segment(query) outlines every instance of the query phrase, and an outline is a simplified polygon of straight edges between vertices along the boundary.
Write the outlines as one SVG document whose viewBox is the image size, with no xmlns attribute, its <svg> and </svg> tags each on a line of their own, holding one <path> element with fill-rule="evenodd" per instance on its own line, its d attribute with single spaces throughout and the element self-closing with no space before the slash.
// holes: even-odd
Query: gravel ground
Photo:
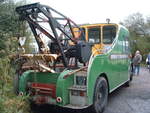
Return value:
<svg viewBox="0 0 150 113">
<path fill-rule="evenodd" d="M 111 94 L 110 94 L 108 103 L 108 107 L 106 109 L 104 113 L 150 113 L 150 74 L 146 68 L 141 68 L 141 71 L 139 76 L 134 76 L 132 81 L 130 87 L 122 87 L 117 90 Z"/>
<path fill-rule="evenodd" d="M 133 80 L 130 86 L 131 87 L 121 87 L 109 95 L 108 105 L 107 106 L 104 112 L 105 113 L 150 113 L 150 74 L 146 68 L 141 68 L 141 71 L 139 76 L 135 76 L 134 75 Z M 34 112 L 35 113 L 92 113 L 91 109 L 90 107 L 86 109 L 79 110 L 75 110 L 63 108 L 60 108 L 53 106 L 46 105 L 38 107 L 32 105 L 31 107 Z"/>
</svg>

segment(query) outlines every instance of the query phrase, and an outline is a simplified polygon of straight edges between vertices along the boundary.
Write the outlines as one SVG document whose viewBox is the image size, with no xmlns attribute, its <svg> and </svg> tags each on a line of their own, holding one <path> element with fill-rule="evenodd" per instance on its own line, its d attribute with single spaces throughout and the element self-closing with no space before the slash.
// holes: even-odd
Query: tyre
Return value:
<svg viewBox="0 0 150 113">
<path fill-rule="evenodd" d="M 98 113 L 102 113 L 104 110 L 107 104 L 108 96 L 108 85 L 106 79 L 103 77 L 99 77 L 96 82 L 94 95 L 93 108 L 94 112 Z"/>
<path fill-rule="evenodd" d="M 131 83 L 131 82 L 133 79 L 133 68 L 132 70 L 130 66 L 129 75 L 129 79 L 125 84 L 126 87 L 129 87 Z"/>
<path fill-rule="evenodd" d="M 126 87 L 129 87 L 131 83 L 131 82 L 133 79 L 133 74 L 130 74 L 130 78 L 125 84 Z"/>
<path fill-rule="evenodd" d="M 124 87 L 129 87 L 133 78 L 133 74 L 130 74 L 130 77 L 128 81 L 124 84 L 126 86 Z"/>
<path fill-rule="evenodd" d="M 130 77 L 130 81 L 132 81 L 134 72 L 133 65 L 132 63 L 129 68 L 129 72 L 128 72 Z"/>
<path fill-rule="evenodd" d="M 130 83 L 133 79 L 133 73 L 131 73 L 130 76 Z"/>
<path fill-rule="evenodd" d="M 125 87 L 129 87 L 130 85 L 130 81 L 128 81 L 125 83 Z"/>
<path fill-rule="evenodd" d="M 126 87 L 129 87 L 131 83 L 131 82 L 133 79 L 133 71 L 130 71 L 129 74 L 130 74 L 129 77 L 129 82 L 128 80 L 125 84 Z"/>
</svg>

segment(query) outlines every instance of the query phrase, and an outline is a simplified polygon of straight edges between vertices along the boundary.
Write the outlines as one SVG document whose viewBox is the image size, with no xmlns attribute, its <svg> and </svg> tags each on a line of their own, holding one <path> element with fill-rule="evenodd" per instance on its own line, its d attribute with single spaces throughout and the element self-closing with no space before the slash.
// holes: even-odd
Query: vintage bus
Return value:
<svg viewBox="0 0 150 113">
<path fill-rule="evenodd" d="M 37 104 L 50 104 L 69 108 L 78 109 L 85 108 L 91 106 L 96 113 L 102 113 L 107 104 L 108 96 L 109 92 L 110 93 L 119 87 L 124 84 L 129 85 L 130 81 L 132 78 L 130 71 L 130 48 L 128 38 L 129 40 L 129 33 L 127 29 L 121 25 L 117 24 L 109 23 L 104 23 L 100 24 L 92 24 L 80 25 L 79 28 L 73 27 L 72 34 L 73 32 L 74 37 L 78 37 L 78 41 L 72 45 L 70 44 L 69 39 L 61 38 L 62 44 L 60 45 L 56 34 L 58 44 L 51 41 L 50 49 L 50 53 L 28 54 L 21 54 L 20 56 L 23 62 L 15 77 L 15 91 L 20 95 L 25 95 L 29 94 L 33 102 Z M 30 8 L 38 8 L 39 4 L 33 4 L 22 7 L 18 7 L 16 10 L 20 15 L 24 14 L 23 10 L 27 9 L 26 13 L 28 13 Z M 34 29 L 37 29 L 43 31 L 37 24 L 34 28 L 35 22 L 31 22 L 31 20 L 32 16 L 30 16 L 24 20 L 27 20 L 36 38 L 37 37 Z M 62 59 L 66 57 L 68 61 L 66 65 Z M 65 49 L 64 45 L 67 40 L 67 48 L 69 44 L 69 49 Z M 38 13 L 43 11 L 40 6 L 39 10 L 34 10 Z M 52 26 L 52 30 L 54 31 L 54 38 L 55 36 L 55 31 Z M 63 49 L 63 52 L 59 51 L 59 49 Z M 58 46 L 63 47 L 59 48 Z M 80 34 L 84 34 L 83 36 Z M 72 42 L 76 39 L 72 40 Z"/>
</svg>

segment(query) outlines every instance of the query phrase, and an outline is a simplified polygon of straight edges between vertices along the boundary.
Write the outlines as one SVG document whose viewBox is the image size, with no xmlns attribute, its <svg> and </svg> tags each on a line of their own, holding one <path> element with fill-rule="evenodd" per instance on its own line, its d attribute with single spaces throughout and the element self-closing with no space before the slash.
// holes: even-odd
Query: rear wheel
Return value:
<svg viewBox="0 0 150 113">
<path fill-rule="evenodd" d="M 128 81 L 125 83 L 125 87 L 129 87 L 130 85 L 130 81 Z"/>
<path fill-rule="evenodd" d="M 131 83 L 131 82 L 133 79 L 133 70 L 130 66 L 129 75 L 129 79 L 125 84 L 126 87 L 129 87 Z"/>
<path fill-rule="evenodd" d="M 130 74 L 130 78 L 125 84 L 126 87 L 129 87 L 133 78 L 133 74 Z"/>
<path fill-rule="evenodd" d="M 97 80 L 95 87 L 94 97 L 94 101 L 93 108 L 96 113 L 102 113 L 104 110 L 107 104 L 108 96 L 108 85 L 106 79 L 103 77 L 99 77 Z"/>
</svg>

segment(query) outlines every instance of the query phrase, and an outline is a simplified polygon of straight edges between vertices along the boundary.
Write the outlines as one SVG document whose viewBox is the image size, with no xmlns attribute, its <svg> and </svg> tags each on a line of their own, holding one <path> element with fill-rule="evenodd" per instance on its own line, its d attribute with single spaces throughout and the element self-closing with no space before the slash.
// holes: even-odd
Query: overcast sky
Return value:
<svg viewBox="0 0 150 113">
<path fill-rule="evenodd" d="M 142 13 L 145 16 L 150 16 L 150 1 L 148 0 L 32 0 L 29 1 L 33 3 L 35 2 L 39 2 L 42 4 L 48 5 L 48 6 L 52 7 L 63 14 L 70 18 L 78 24 L 91 23 L 101 23 L 106 22 L 106 18 L 110 18 L 112 23 L 119 23 L 119 22 L 124 20 L 128 15 L 138 12 Z"/>
</svg>

